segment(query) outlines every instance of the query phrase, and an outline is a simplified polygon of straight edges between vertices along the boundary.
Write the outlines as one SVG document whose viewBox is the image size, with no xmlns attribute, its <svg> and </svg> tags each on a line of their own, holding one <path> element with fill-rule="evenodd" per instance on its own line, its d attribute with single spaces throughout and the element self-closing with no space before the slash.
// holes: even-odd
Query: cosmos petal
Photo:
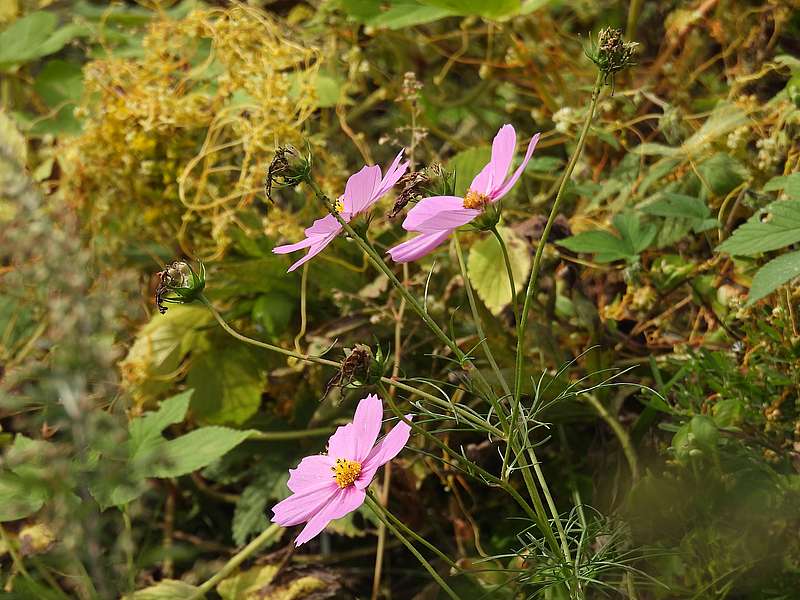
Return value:
<svg viewBox="0 0 800 600">
<path fill-rule="evenodd" d="M 296 546 L 302 545 L 316 536 L 333 520 L 340 518 L 357 509 L 364 502 L 366 491 L 353 486 L 349 486 L 336 492 L 328 501 L 307 523 L 295 541 Z"/>
<path fill-rule="evenodd" d="M 387 252 L 395 262 L 402 263 L 413 261 L 423 257 L 434 250 L 450 236 L 453 230 L 445 230 L 438 232 L 421 234 L 388 250 Z"/>
<path fill-rule="evenodd" d="M 370 484 L 378 468 L 393 459 L 406 445 L 410 436 L 411 428 L 407 423 L 401 421 L 398 423 L 376 444 L 362 464 L 362 471 L 355 483 L 356 488 L 364 489 Z M 411 415 L 406 415 L 407 419 L 411 420 Z"/>
</svg>

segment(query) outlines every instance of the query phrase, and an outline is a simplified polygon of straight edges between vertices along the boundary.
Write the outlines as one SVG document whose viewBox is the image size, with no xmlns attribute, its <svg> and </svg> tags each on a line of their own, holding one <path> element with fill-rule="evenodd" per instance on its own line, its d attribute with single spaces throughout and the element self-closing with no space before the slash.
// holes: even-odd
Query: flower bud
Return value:
<svg viewBox="0 0 800 600">
<path fill-rule="evenodd" d="M 160 313 L 164 314 L 167 310 L 165 303 L 183 304 L 192 302 L 200 296 L 205 286 L 206 274 L 204 264 L 200 263 L 199 273 L 196 273 L 186 261 L 175 261 L 158 274 L 159 278 L 159 284 L 155 293 L 156 304 Z"/>
<path fill-rule="evenodd" d="M 293 146 L 285 146 L 277 149 L 268 169 L 264 187 L 265 194 L 271 200 L 272 185 L 283 187 L 293 187 L 308 179 L 311 172 L 312 158 L 309 152 L 304 158 Z"/>
</svg>

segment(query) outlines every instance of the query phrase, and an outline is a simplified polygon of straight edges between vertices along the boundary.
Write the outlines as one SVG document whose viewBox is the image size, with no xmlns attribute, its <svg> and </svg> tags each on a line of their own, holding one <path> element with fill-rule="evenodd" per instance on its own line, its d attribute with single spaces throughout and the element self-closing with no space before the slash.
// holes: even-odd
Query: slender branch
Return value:
<svg viewBox="0 0 800 600">
<path fill-rule="evenodd" d="M 389 521 L 384 513 L 384 509 L 368 494 L 365 500 L 366 504 L 373 512 L 385 525 L 407 548 L 417 559 L 420 563 L 429 573 L 436 582 L 445 592 L 448 596 L 454 600 L 460 600 L 460 598 L 452 589 L 441 577 L 438 573 L 405 536 L 397 529 L 393 523 Z"/>
<path fill-rule="evenodd" d="M 245 343 L 279 353 L 296 359 L 341 369 L 341 363 L 317 356 L 303 354 L 251 338 L 234 330 L 204 295 L 198 299 L 209 309 L 221 327 L 233 337 Z M 381 377 L 382 382 L 416 395 L 441 408 L 454 410 L 463 418 L 500 439 L 507 439 L 506 434 L 487 421 L 482 419 L 471 412 L 463 409 L 455 404 L 395 379 L 385 377 Z M 252 434 L 252 438 L 267 441 L 282 439 L 280 435 L 288 435 L 288 432 L 263 432 L 259 434 Z"/>
<path fill-rule="evenodd" d="M 510 286 L 510 301 L 515 318 L 515 323 L 519 323 L 519 317 L 517 301 L 517 295 L 512 266 L 510 260 L 506 244 L 495 225 L 491 230 L 491 231 L 497 240 L 500 246 L 504 261 Z"/>
<path fill-rule="evenodd" d="M 281 531 L 282 527 L 275 522 L 266 529 L 246 546 L 229 560 L 217 573 L 201 585 L 193 595 L 189 596 L 187 600 L 200 600 L 205 594 L 209 592 L 220 582 L 226 578 L 242 564 L 246 560 L 256 552 L 264 545 L 275 537 Z"/>
<path fill-rule="evenodd" d="M 617 437 L 622 448 L 630 469 L 634 483 L 639 480 L 638 458 L 628 433 L 618 420 L 612 416 L 594 394 L 585 394 L 587 400 L 604 421 L 608 424 Z"/>
</svg>

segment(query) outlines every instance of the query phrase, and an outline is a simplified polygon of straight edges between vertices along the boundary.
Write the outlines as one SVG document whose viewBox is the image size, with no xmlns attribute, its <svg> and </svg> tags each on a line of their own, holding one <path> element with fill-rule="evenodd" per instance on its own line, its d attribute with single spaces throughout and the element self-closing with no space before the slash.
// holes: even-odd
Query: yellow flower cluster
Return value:
<svg viewBox="0 0 800 600">
<path fill-rule="evenodd" d="M 241 214 L 261 192 L 264 175 L 277 141 L 302 145 L 301 127 L 317 107 L 315 85 L 319 53 L 288 25 L 253 8 L 240 6 L 226 10 L 208 9 L 194 11 L 184 19 L 153 22 L 144 37 L 140 56 L 110 56 L 90 62 L 85 68 L 85 99 L 78 112 L 85 118 L 84 130 L 65 150 L 61 160 L 69 197 L 79 206 L 92 233 L 115 232 L 104 239 L 103 248 L 114 254 L 117 245 L 178 239 L 185 253 L 207 259 L 218 257 L 229 243 L 230 226 L 242 226 Z"/>
</svg>

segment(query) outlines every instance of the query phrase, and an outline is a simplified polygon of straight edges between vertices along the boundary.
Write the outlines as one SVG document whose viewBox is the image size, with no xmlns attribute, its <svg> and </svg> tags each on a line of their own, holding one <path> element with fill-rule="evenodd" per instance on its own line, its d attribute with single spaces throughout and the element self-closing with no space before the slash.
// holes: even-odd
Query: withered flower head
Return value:
<svg viewBox="0 0 800 600">
<path fill-rule="evenodd" d="M 369 346 L 362 344 L 356 344 L 352 349 L 344 348 L 345 357 L 341 364 L 339 372 L 328 382 L 325 392 L 326 397 L 332 387 L 345 387 L 353 385 L 375 384 L 385 372 L 388 358 L 379 346 L 374 355 Z"/>
<path fill-rule="evenodd" d="M 585 50 L 587 57 L 594 62 L 604 76 L 604 81 L 607 85 L 610 79 L 613 85 L 613 78 L 616 73 L 628 67 L 636 64 L 635 59 L 636 48 L 638 43 L 624 41 L 621 30 L 614 28 L 604 28 L 599 32 L 596 44 L 592 41 L 592 48 Z"/>
<path fill-rule="evenodd" d="M 284 187 L 291 187 L 307 180 L 311 172 L 312 158 L 310 152 L 304 157 L 291 145 L 277 148 L 274 157 L 268 169 L 264 187 L 265 194 L 271 200 L 271 194 L 273 185 Z"/>
<path fill-rule="evenodd" d="M 392 208 L 387 214 L 388 218 L 395 218 L 410 202 L 419 200 L 427 196 L 454 195 L 454 174 L 446 170 L 437 162 L 421 170 L 408 173 L 401 178 L 398 183 L 403 186 Z"/>
<path fill-rule="evenodd" d="M 199 297 L 205 287 L 206 273 L 204 265 L 200 263 L 199 273 L 195 272 L 189 264 L 184 261 L 175 261 L 169 265 L 162 271 L 158 273 L 159 281 L 155 296 L 157 306 L 160 313 L 164 314 L 167 310 L 165 303 L 181 304 L 190 303 Z"/>
</svg>

